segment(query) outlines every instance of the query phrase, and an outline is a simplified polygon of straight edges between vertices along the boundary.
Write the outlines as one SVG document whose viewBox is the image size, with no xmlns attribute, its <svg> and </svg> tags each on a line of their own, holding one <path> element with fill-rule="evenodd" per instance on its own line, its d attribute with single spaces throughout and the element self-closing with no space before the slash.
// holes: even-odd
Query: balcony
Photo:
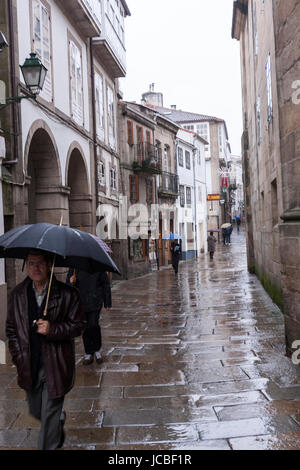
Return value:
<svg viewBox="0 0 300 470">
<path fill-rule="evenodd" d="M 160 151 L 154 145 L 146 143 L 141 143 L 133 146 L 134 150 L 134 161 L 132 167 L 135 172 L 141 172 L 159 174 L 161 173 L 162 163 L 162 155 Z"/>
<path fill-rule="evenodd" d="M 176 198 L 179 196 L 179 179 L 178 175 L 173 174 L 165 172 L 162 172 L 159 183 L 158 193 L 159 197 Z"/>
<path fill-rule="evenodd" d="M 93 48 L 95 54 L 104 66 L 112 78 L 126 77 L 126 53 L 124 45 L 110 21 L 106 14 L 105 18 L 101 36 L 93 40 Z"/>
<path fill-rule="evenodd" d="M 77 30 L 85 37 L 99 37 L 101 34 L 101 12 L 97 10 L 97 3 L 93 0 L 56 0 L 56 2 L 65 14 L 74 24 Z"/>
</svg>

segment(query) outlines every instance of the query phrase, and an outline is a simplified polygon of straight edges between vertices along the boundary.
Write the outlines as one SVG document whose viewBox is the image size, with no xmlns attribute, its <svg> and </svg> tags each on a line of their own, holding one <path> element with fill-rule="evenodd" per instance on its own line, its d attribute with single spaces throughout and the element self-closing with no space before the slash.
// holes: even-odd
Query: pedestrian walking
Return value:
<svg viewBox="0 0 300 470">
<path fill-rule="evenodd" d="M 173 241 L 171 245 L 171 246 L 172 266 L 176 275 L 178 274 L 179 264 L 181 252 L 181 248 L 180 244 L 176 241 Z"/>
<path fill-rule="evenodd" d="M 86 317 L 86 327 L 83 333 L 83 339 L 85 354 L 83 360 L 83 365 L 89 365 L 93 363 L 95 357 L 97 363 L 99 364 L 103 361 L 101 352 L 102 342 L 101 329 L 99 323 L 100 313 L 103 306 L 107 309 L 111 308 L 112 305 L 110 281 L 106 272 L 99 272 L 92 274 L 85 271 L 70 269 L 67 278 L 67 282 L 78 288 L 79 290 L 82 303 L 82 307 Z"/>
<path fill-rule="evenodd" d="M 47 317 L 44 316 L 51 265 L 49 257 L 43 252 L 35 250 L 29 252 L 26 261 L 26 268 L 28 277 L 13 290 L 9 299 L 6 329 L 9 350 L 17 370 L 19 386 L 26 391 L 30 414 L 41 421 L 38 443 L 38 450 L 55 450 L 63 446 L 65 436 L 63 428 L 66 418 L 66 414 L 63 410 L 64 397 L 73 388 L 75 377 L 75 367 L 74 338 L 81 335 L 85 324 L 79 294 L 76 290 L 53 277 L 48 302 Z"/>
<path fill-rule="evenodd" d="M 216 246 L 217 240 L 214 236 L 213 232 L 210 232 L 210 234 L 207 240 L 208 244 L 208 251 L 210 255 L 210 260 L 213 260 L 215 251 L 216 251 Z"/>
<path fill-rule="evenodd" d="M 231 236 L 233 229 L 232 225 L 231 225 L 227 227 L 225 233 L 225 244 L 227 245 L 231 245 Z"/>
<path fill-rule="evenodd" d="M 240 216 L 236 216 L 237 231 L 238 232 L 240 231 L 241 219 L 241 217 Z"/>
</svg>

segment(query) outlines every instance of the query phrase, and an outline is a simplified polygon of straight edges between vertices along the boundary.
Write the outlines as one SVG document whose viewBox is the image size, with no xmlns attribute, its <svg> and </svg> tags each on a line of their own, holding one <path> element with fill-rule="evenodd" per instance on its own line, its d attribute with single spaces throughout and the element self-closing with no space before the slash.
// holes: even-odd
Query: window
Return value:
<svg viewBox="0 0 300 470">
<path fill-rule="evenodd" d="M 148 254 L 148 245 L 147 240 L 142 239 L 140 238 L 136 240 L 133 240 L 129 238 L 129 255 L 131 259 L 137 260 L 141 260 L 146 258 Z"/>
<path fill-rule="evenodd" d="M 79 49 L 75 43 L 70 39 L 70 74 L 71 96 L 71 115 L 78 124 L 83 125 L 83 86 L 82 73 L 81 54 Z"/>
<path fill-rule="evenodd" d="M 132 146 L 134 144 L 133 129 L 133 122 L 129 120 L 127 122 L 127 141 L 130 146 Z"/>
<path fill-rule="evenodd" d="M 114 97 L 114 93 L 113 91 L 109 86 L 107 90 L 108 104 L 108 127 L 109 131 L 110 143 L 114 143 L 115 135 L 115 110 Z"/>
<path fill-rule="evenodd" d="M 184 125 L 183 128 L 187 130 L 194 131 L 194 125 Z"/>
<path fill-rule="evenodd" d="M 183 185 L 180 185 L 179 189 L 180 197 L 180 206 L 183 207 L 185 206 L 185 189 Z"/>
<path fill-rule="evenodd" d="M 223 154 L 223 132 L 221 124 L 218 128 L 219 145 L 219 153 L 222 154 Z"/>
<path fill-rule="evenodd" d="M 272 118 L 273 113 L 272 94 L 272 89 L 271 70 L 271 57 L 269 52 L 267 59 L 266 68 L 267 92 L 267 96 L 268 116 L 268 120 L 269 122 Z"/>
<path fill-rule="evenodd" d="M 183 149 L 180 147 L 178 147 L 178 162 L 179 166 L 183 167 L 184 166 L 183 155 Z"/>
<path fill-rule="evenodd" d="M 129 183 L 130 187 L 130 198 L 131 202 L 138 202 L 139 198 L 139 184 L 138 175 L 130 175 L 130 179 Z"/>
<path fill-rule="evenodd" d="M 260 97 L 258 97 L 257 100 L 257 137 L 258 145 L 260 145 L 261 141 L 261 112 Z"/>
<path fill-rule="evenodd" d="M 104 186 L 105 184 L 105 167 L 103 162 L 99 161 L 98 162 L 98 183 L 100 186 Z"/>
<path fill-rule="evenodd" d="M 40 0 L 33 0 L 32 6 L 33 16 L 33 49 L 44 65 L 48 70 L 42 91 L 39 95 L 50 103 L 53 97 L 52 92 L 52 78 L 51 61 L 50 20 L 50 12 Z"/>
<path fill-rule="evenodd" d="M 201 123 L 197 125 L 197 134 L 199 135 L 209 143 L 210 141 L 209 128 L 209 124 L 207 123 Z M 205 145 L 205 151 L 208 152 L 209 150 L 209 144 L 207 145 Z"/>
<path fill-rule="evenodd" d="M 136 126 L 137 140 L 137 153 L 138 157 L 142 157 L 143 155 L 143 128 L 140 126 Z"/>
<path fill-rule="evenodd" d="M 185 151 L 185 155 L 186 167 L 187 169 L 191 169 L 191 158 L 190 153 L 189 151 Z"/>
<path fill-rule="evenodd" d="M 111 168 L 110 172 L 111 178 L 111 189 L 113 190 L 117 190 L 117 186 L 116 171 L 114 168 Z"/>
<path fill-rule="evenodd" d="M 186 202 L 188 206 L 191 206 L 192 200 L 191 188 L 190 187 L 186 187 Z"/>
<path fill-rule="evenodd" d="M 146 201 L 149 203 L 153 203 L 154 201 L 153 181 L 152 179 L 151 179 L 146 179 Z"/>
<path fill-rule="evenodd" d="M 104 111 L 103 90 L 103 79 L 97 72 L 95 75 L 95 86 L 96 108 L 96 114 L 97 134 L 99 135 L 103 134 L 104 126 Z"/>
<path fill-rule="evenodd" d="M 169 147 L 166 145 L 165 144 L 164 151 L 164 171 L 167 172 L 169 171 Z"/>
</svg>

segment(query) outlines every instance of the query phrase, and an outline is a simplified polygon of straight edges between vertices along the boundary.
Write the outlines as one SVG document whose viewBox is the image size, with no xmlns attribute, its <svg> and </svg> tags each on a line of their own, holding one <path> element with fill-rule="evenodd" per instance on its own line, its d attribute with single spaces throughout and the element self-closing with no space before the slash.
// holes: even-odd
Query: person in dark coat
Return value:
<svg viewBox="0 0 300 470">
<path fill-rule="evenodd" d="M 181 252 L 181 248 L 180 244 L 177 241 L 173 241 L 171 245 L 171 252 L 172 262 L 172 266 L 176 275 L 178 274 L 179 263 L 180 259 Z"/>
<path fill-rule="evenodd" d="M 231 245 L 231 235 L 233 230 L 233 226 L 231 225 L 227 227 L 225 232 L 226 238 L 226 245 Z"/>
<path fill-rule="evenodd" d="M 26 391 L 30 414 L 42 422 L 38 440 L 38 450 L 55 450 L 63 446 L 64 436 L 63 426 L 67 415 L 63 410 L 64 397 L 73 388 L 75 377 L 75 355 L 74 338 L 81 335 L 85 325 L 84 316 L 81 306 L 79 294 L 77 290 L 60 282 L 54 277 L 51 287 L 46 320 L 43 314 L 45 307 L 49 281 L 50 261 L 45 253 L 38 251 L 30 251 L 26 261 L 26 266 L 28 277 L 13 290 L 9 298 L 6 325 L 6 333 L 8 340 L 8 345 L 12 360 L 17 369 L 18 385 Z"/>
<path fill-rule="evenodd" d="M 110 282 L 106 273 L 104 272 L 98 272 L 93 274 L 80 270 L 76 270 L 70 269 L 67 278 L 67 283 L 71 284 L 79 289 L 83 310 L 86 316 L 86 327 L 83 333 L 83 339 L 85 354 L 83 361 L 83 365 L 88 365 L 93 363 L 95 357 L 98 364 L 102 363 L 102 356 L 101 351 L 102 343 L 101 330 L 99 324 L 100 313 L 103 306 L 107 309 L 111 308 L 112 304 Z"/>
<path fill-rule="evenodd" d="M 216 251 L 216 246 L 217 240 L 214 236 L 213 232 L 210 232 L 210 234 L 207 240 L 208 244 L 208 251 L 210 254 L 210 259 L 213 260 L 215 251 Z"/>
</svg>

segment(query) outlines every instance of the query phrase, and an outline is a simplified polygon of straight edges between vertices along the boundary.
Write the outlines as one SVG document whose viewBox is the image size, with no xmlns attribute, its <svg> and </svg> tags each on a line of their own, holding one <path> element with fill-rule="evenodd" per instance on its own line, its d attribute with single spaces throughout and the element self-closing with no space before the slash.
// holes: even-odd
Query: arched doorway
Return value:
<svg viewBox="0 0 300 470">
<path fill-rule="evenodd" d="M 69 200 L 69 219 L 71 227 L 79 228 L 88 232 L 93 232 L 92 223 L 92 197 L 90 193 L 87 171 L 84 160 L 82 151 L 78 147 L 73 145 L 69 152 L 67 175 L 67 184 L 70 189 Z"/>
<path fill-rule="evenodd" d="M 67 190 L 62 186 L 59 160 L 55 142 L 45 124 L 44 123 L 43 127 L 33 128 L 28 138 L 27 169 L 27 173 L 29 182 L 28 187 L 28 219 L 29 223 L 47 222 L 48 223 L 59 224 L 62 215 L 64 224 L 68 222 Z"/>
</svg>

